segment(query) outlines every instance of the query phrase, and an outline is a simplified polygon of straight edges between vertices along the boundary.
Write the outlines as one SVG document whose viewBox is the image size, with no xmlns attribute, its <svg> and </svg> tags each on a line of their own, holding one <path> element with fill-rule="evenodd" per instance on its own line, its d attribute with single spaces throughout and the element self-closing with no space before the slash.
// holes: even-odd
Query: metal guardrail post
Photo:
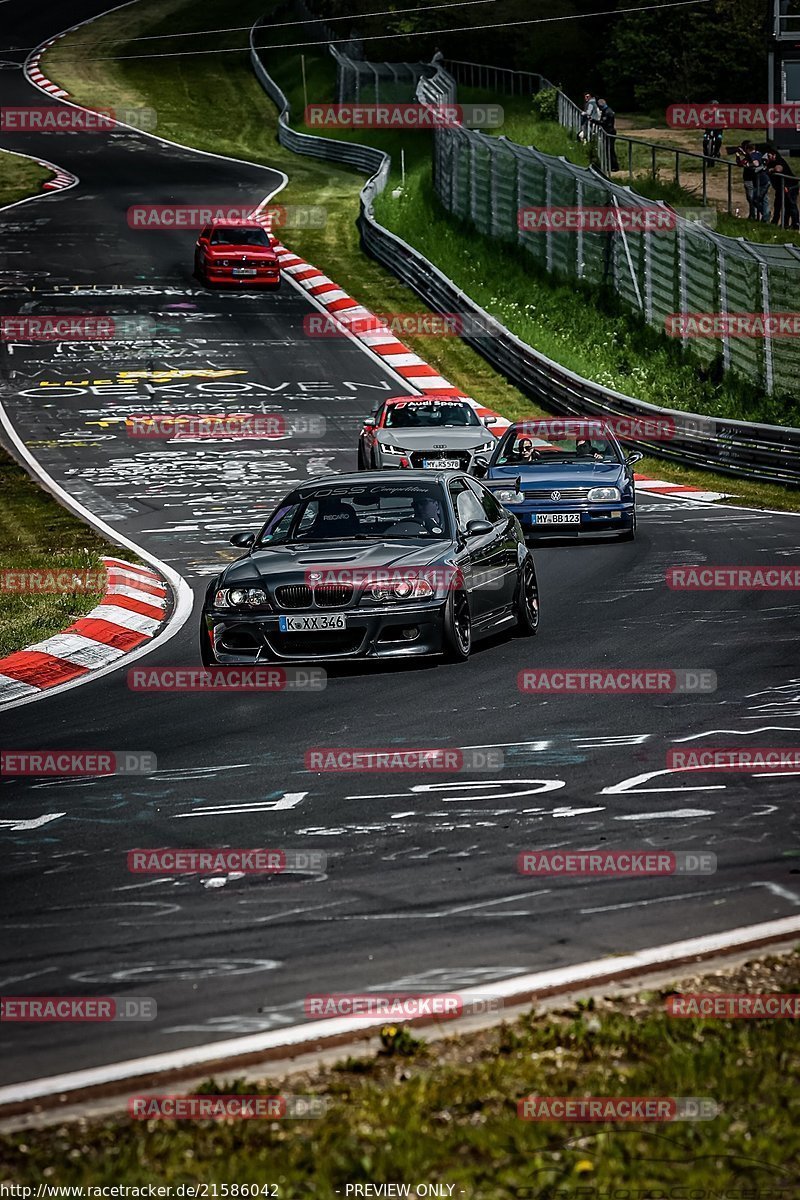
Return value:
<svg viewBox="0 0 800 1200">
<path fill-rule="evenodd" d="M 725 249 L 723 245 L 715 243 L 717 263 L 719 290 L 719 307 L 721 313 L 728 313 L 727 260 Z M 731 364 L 731 353 L 730 338 L 728 334 L 723 333 L 721 340 L 722 344 L 723 367 L 727 372 Z"/>
<path fill-rule="evenodd" d="M 766 392 L 771 395 L 774 391 L 773 339 L 766 335 L 763 340 L 764 344 L 764 361 L 765 375 L 764 384 Z M 762 311 L 765 316 L 769 316 L 771 312 L 770 303 L 770 282 L 767 262 L 762 261 L 760 265 L 762 305 Z"/>
</svg>

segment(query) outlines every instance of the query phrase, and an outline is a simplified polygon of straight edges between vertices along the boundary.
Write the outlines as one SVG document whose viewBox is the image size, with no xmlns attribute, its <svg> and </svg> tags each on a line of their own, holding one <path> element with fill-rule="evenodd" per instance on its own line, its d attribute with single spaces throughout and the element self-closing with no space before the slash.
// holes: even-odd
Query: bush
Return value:
<svg viewBox="0 0 800 1200">
<path fill-rule="evenodd" d="M 554 88 L 545 88 L 539 92 L 533 97 L 532 104 L 533 113 L 544 120 L 558 121 L 558 91 Z"/>
</svg>

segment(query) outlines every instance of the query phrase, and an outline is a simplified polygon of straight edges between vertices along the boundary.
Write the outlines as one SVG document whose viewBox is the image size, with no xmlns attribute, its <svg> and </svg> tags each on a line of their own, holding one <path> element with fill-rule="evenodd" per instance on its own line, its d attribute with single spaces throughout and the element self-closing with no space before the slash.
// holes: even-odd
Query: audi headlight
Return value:
<svg viewBox="0 0 800 1200">
<path fill-rule="evenodd" d="M 525 498 L 523 493 L 512 489 L 503 489 L 492 492 L 496 499 L 502 504 L 516 504 L 523 503 Z"/>
<path fill-rule="evenodd" d="M 249 607 L 253 608 L 267 606 L 267 596 L 263 590 L 254 588 L 235 588 L 233 589 L 221 589 L 216 592 L 214 602 L 215 606 L 221 608 L 240 608 Z"/>
<path fill-rule="evenodd" d="M 405 456 L 410 453 L 401 448 L 388 444 L 380 443 L 380 449 L 382 453 L 390 455 Z"/>
<path fill-rule="evenodd" d="M 429 580 L 422 578 L 411 578 L 384 585 L 379 585 L 371 588 L 372 599 L 382 602 L 402 601 L 416 599 L 428 599 L 435 594 L 434 588 Z"/>
<path fill-rule="evenodd" d="M 621 500 L 620 490 L 616 487 L 597 487 L 589 490 L 587 498 L 590 502 L 600 502 L 604 501 L 613 502 Z"/>
<path fill-rule="evenodd" d="M 491 451 L 496 443 L 493 438 L 487 442 L 480 445 L 474 448 L 474 453 L 483 453 Z"/>
</svg>

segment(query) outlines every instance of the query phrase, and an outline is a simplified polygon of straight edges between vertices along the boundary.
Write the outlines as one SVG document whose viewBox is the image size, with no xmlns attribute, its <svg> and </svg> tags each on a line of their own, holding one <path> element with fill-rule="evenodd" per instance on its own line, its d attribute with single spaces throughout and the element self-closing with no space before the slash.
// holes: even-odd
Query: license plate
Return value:
<svg viewBox="0 0 800 1200">
<path fill-rule="evenodd" d="M 540 513 L 534 515 L 534 523 L 539 524 L 571 524 L 580 523 L 580 514 L 576 513 Z"/>
<path fill-rule="evenodd" d="M 318 614 L 306 616 L 279 616 L 279 631 L 284 632 L 308 632 L 346 629 L 346 619 L 344 614 Z"/>
<path fill-rule="evenodd" d="M 251 277 L 256 276 L 256 269 L 233 268 L 233 275 L 236 277 Z"/>
<path fill-rule="evenodd" d="M 442 458 L 443 459 L 423 459 L 423 468 L 430 469 L 438 469 L 442 470 L 449 469 L 458 470 L 461 466 L 459 460 Z"/>
</svg>

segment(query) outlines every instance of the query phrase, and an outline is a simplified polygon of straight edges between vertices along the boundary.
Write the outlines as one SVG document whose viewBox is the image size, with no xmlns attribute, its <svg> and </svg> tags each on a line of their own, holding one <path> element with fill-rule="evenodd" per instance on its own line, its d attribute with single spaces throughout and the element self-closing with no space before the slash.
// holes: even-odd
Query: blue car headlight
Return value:
<svg viewBox="0 0 800 1200">
<path fill-rule="evenodd" d="M 615 502 L 621 500 L 621 495 L 620 490 L 616 487 L 599 487 L 589 490 L 587 498 L 589 502 Z"/>
<path fill-rule="evenodd" d="M 524 493 L 516 491 L 515 489 L 501 489 L 492 491 L 495 498 L 502 504 L 519 504 L 524 502 Z"/>
</svg>

